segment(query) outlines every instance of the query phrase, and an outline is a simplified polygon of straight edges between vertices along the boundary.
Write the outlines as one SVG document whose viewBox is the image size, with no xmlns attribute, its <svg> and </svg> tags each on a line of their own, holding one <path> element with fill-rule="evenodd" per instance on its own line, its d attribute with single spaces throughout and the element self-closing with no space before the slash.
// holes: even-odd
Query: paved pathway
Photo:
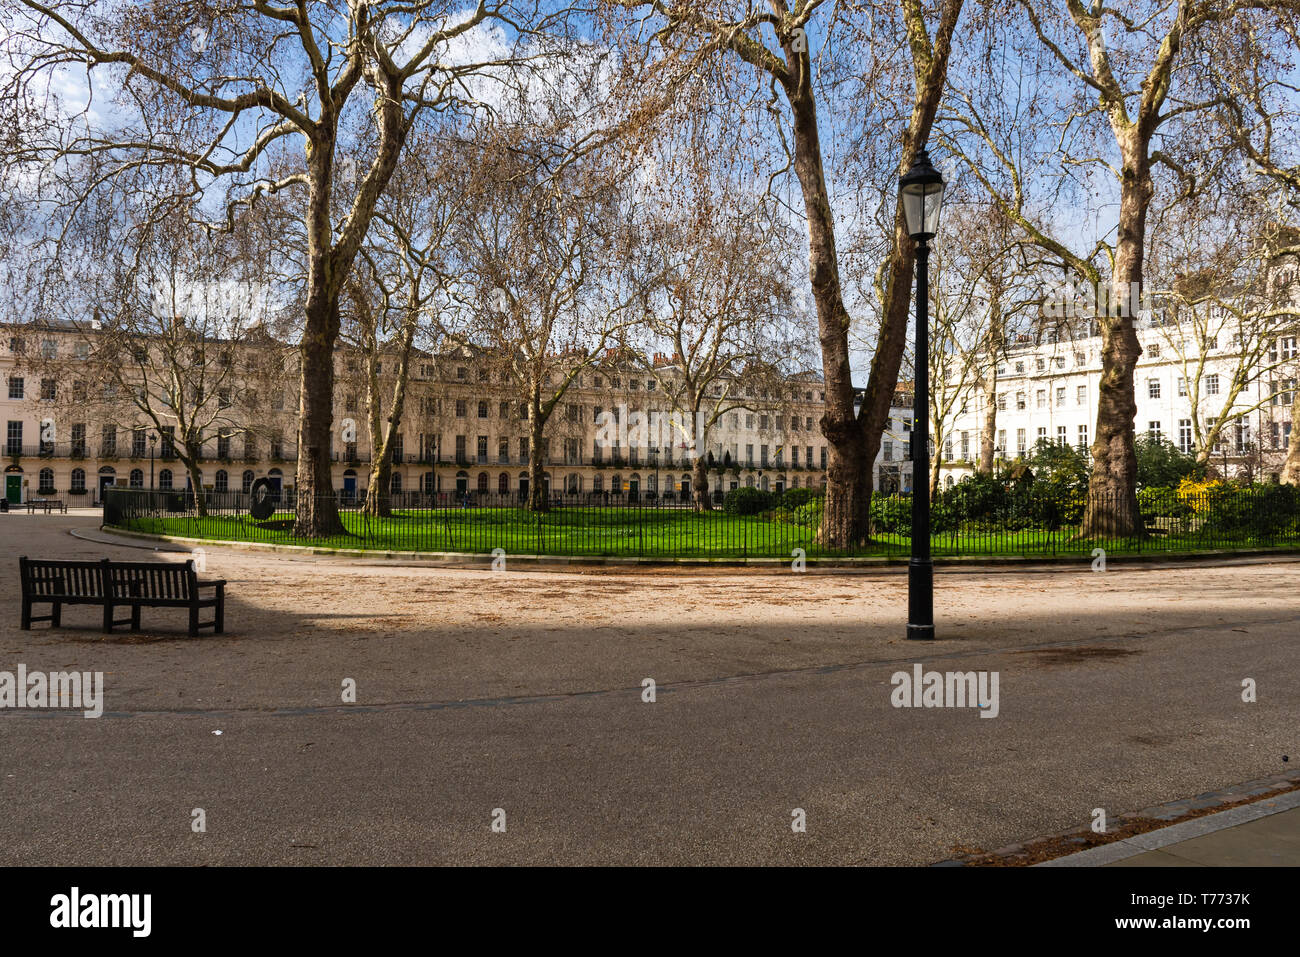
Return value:
<svg viewBox="0 0 1300 957">
<path fill-rule="evenodd" d="M 1220 568 L 1090 568 L 937 575 L 938 641 L 920 648 L 901 639 L 907 592 L 901 570 L 860 576 L 589 574 L 346 565 L 208 550 L 208 575 L 229 578 L 226 636 L 185 639 L 183 613 L 145 611 L 145 633 L 101 637 L 92 610 L 66 611 L 62 630 L 18 630 L 17 555 L 142 558 L 141 551 L 77 540 L 68 530 L 93 527 L 93 516 L 0 516 L 0 669 L 104 671 L 107 715 L 94 721 L 67 713 L 0 711 L 0 863 L 41 863 L 926 863 L 1086 825 L 1097 806 L 1119 813 L 1295 768 L 1300 711 L 1300 565 L 1283 562 Z M 970 709 L 901 709 L 890 706 L 891 676 L 917 662 L 939 671 L 998 671 L 1001 713 L 989 721 Z M 344 679 L 357 682 L 357 705 L 340 700 Z M 1258 703 L 1241 701 L 1246 677 L 1258 686 Z M 643 702 L 643 679 L 657 681 L 657 701 Z M 806 812 L 806 833 L 791 829 L 794 808 Z M 205 810 L 206 833 L 190 828 L 195 808 Z M 495 808 L 505 811 L 506 833 L 491 830 Z"/>
</svg>

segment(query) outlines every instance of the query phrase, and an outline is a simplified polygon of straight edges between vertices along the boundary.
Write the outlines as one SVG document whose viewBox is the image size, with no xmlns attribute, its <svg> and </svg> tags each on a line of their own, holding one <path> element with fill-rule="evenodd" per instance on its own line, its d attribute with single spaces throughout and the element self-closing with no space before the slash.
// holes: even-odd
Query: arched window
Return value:
<svg viewBox="0 0 1300 957">
<path fill-rule="evenodd" d="M 436 482 L 434 473 L 431 470 L 422 474 L 421 479 L 421 491 L 428 494 L 433 493 L 436 489 Z"/>
<path fill-rule="evenodd" d="M 489 408 L 487 400 L 480 400 L 478 404 L 478 418 L 483 419 L 487 419 L 489 416 L 488 408 Z"/>
<path fill-rule="evenodd" d="M 224 470 L 219 470 L 215 473 L 214 480 L 214 491 L 223 493 L 228 491 L 228 473 Z"/>
<path fill-rule="evenodd" d="M 402 492 L 402 478 L 400 473 L 395 472 L 391 474 L 390 487 L 390 494 L 397 495 Z"/>
<path fill-rule="evenodd" d="M 580 490 L 580 480 L 578 474 L 570 474 L 567 478 L 567 486 L 566 491 L 570 494 L 577 494 Z"/>
<path fill-rule="evenodd" d="M 949 489 L 953 488 L 954 484 L 954 478 L 951 474 L 945 477 L 945 487 Z"/>
<path fill-rule="evenodd" d="M 620 494 L 622 489 L 622 476 L 617 474 L 611 478 L 610 491 L 615 495 Z"/>
<path fill-rule="evenodd" d="M 162 469 L 158 474 L 158 488 L 164 490 L 171 490 L 173 486 L 173 477 L 171 469 Z"/>
<path fill-rule="evenodd" d="M 503 472 L 498 475 L 498 494 L 505 495 L 509 493 L 509 481 L 510 481 L 508 473 Z"/>
<path fill-rule="evenodd" d="M 593 491 L 597 493 L 603 492 L 604 488 L 604 480 L 602 475 L 597 474 L 593 478 Z"/>
<path fill-rule="evenodd" d="M 254 472 L 251 470 L 245 470 L 242 475 L 241 484 L 242 492 L 246 494 L 251 493 L 251 488 L 255 478 Z"/>
<path fill-rule="evenodd" d="M 85 470 L 80 468 L 74 468 L 71 474 L 70 487 L 70 492 L 84 492 L 86 488 L 85 481 Z"/>
<path fill-rule="evenodd" d="M 752 488 L 755 487 L 755 480 L 753 475 L 748 475 L 746 478 L 746 487 Z"/>
<path fill-rule="evenodd" d="M 47 495 L 54 493 L 54 473 L 52 469 L 47 467 L 40 470 L 39 475 L 39 485 L 38 490 L 39 494 Z"/>
<path fill-rule="evenodd" d="M 132 469 L 129 475 L 129 487 L 134 488 L 143 488 L 143 483 L 144 475 L 142 469 Z"/>
<path fill-rule="evenodd" d="M 489 490 L 489 478 L 488 473 L 482 472 L 478 474 L 477 483 L 477 490 L 481 493 L 487 493 Z"/>
</svg>

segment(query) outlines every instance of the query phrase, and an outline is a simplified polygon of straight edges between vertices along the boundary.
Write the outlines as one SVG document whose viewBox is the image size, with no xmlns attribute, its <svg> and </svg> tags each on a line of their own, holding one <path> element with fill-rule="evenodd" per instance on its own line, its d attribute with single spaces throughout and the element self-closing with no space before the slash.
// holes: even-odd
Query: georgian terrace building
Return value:
<svg viewBox="0 0 1300 957">
<path fill-rule="evenodd" d="M 1181 331 L 1150 312 L 1138 319 L 1138 334 L 1143 350 L 1135 372 L 1136 433 L 1171 441 L 1187 455 L 1199 451 L 1191 407 L 1194 396 L 1199 405 L 1203 433 L 1216 416 L 1233 417 L 1209 454 L 1209 464 L 1222 475 L 1267 480 L 1280 472 L 1292 431 L 1291 408 L 1297 377 L 1297 336 L 1277 335 L 1266 344 L 1252 368 L 1253 349 L 1227 326 L 1217 335 L 1183 338 Z M 995 460 L 1011 461 L 1028 453 L 1039 440 L 1088 449 L 1097 416 L 1102 340 L 1093 328 L 1076 337 L 1046 331 L 1036 336 L 1022 334 L 997 362 Z M 943 433 L 940 470 L 945 487 L 977 469 L 986 408 L 984 394 L 968 382 L 952 381 L 947 388 L 960 391 Z M 1247 382 L 1229 409 L 1224 402 L 1234 378 L 1244 370 Z"/>
<path fill-rule="evenodd" d="M 2 418 L 5 423 L 5 499 L 14 504 L 37 498 L 59 498 L 74 506 L 99 504 L 107 486 L 184 490 L 191 480 L 176 455 L 177 427 L 157 428 L 97 370 L 94 337 L 65 323 L 7 325 L 0 360 Z M 526 404 L 485 355 L 466 348 L 439 355 L 414 355 L 400 434 L 392 451 L 392 491 L 413 500 L 447 500 L 466 493 L 516 494 L 527 492 L 530 425 Z M 623 447 L 598 440 L 600 423 L 613 416 L 670 412 L 655 378 L 641 365 L 608 357 L 585 368 L 557 406 L 545 430 L 546 481 L 552 492 L 688 500 L 693 476 L 688 442 L 660 433 Z M 215 404 L 210 429 L 201 430 L 201 484 L 215 492 L 245 491 L 262 476 L 286 492 L 293 486 L 296 468 L 297 394 L 296 351 L 268 336 L 209 350 L 208 359 L 234 370 L 202 402 Z M 766 386 L 737 386 L 745 407 L 726 411 L 712 429 L 703 451 L 713 455 L 709 481 L 713 491 L 749 486 L 772 490 L 824 487 L 828 448 L 817 427 L 826 403 L 821 375 L 809 371 Z M 344 346 L 337 353 L 334 461 L 334 485 L 344 499 L 365 494 L 372 456 L 359 356 Z M 391 367 L 380 361 L 381 395 L 391 395 Z M 673 374 L 670 358 L 655 358 L 659 376 Z"/>
</svg>

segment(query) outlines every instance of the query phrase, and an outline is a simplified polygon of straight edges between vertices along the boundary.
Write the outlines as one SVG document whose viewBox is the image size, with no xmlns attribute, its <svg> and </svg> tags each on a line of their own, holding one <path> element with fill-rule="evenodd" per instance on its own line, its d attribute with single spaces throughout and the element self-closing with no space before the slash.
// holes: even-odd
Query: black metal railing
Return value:
<svg viewBox="0 0 1300 957">
<path fill-rule="evenodd" d="M 544 510 L 529 509 L 521 493 L 466 490 L 440 492 L 402 491 L 389 496 L 380 515 L 367 512 L 363 495 L 339 489 L 329 498 L 339 513 L 342 528 L 320 538 L 303 540 L 294 534 L 296 496 L 291 488 L 273 494 L 274 514 L 260 520 L 250 515 L 250 495 L 240 492 L 207 492 L 202 515 L 192 494 L 114 488 L 107 493 L 104 524 L 136 531 L 196 538 L 400 551 L 490 553 L 498 548 L 515 555 L 618 556 L 648 559 L 709 558 L 773 558 L 874 556 L 900 558 L 910 553 L 911 500 L 909 495 L 877 495 L 872 499 L 870 539 L 842 547 L 830 547 L 821 534 L 822 499 L 800 489 L 778 496 L 744 488 L 727 494 L 735 500 L 707 512 L 696 512 L 689 492 L 653 497 L 644 491 L 548 493 Z M 1187 493 L 1140 494 L 1140 533 L 1086 533 L 1082 526 L 1089 495 L 1041 488 L 991 501 L 942 492 L 932 507 L 931 551 L 937 557 L 1074 557 L 1094 561 L 1109 555 L 1255 549 L 1300 548 L 1300 492 L 1292 486 L 1259 486 Z M 1114 514 L 1116 503 L 1094 495 L 1097 515 Z"/>
</svg>

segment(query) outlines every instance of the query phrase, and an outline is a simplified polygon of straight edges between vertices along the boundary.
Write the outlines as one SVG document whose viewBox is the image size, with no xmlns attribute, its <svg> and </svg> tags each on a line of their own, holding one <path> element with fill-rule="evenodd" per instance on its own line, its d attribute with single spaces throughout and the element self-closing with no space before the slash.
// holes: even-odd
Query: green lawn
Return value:
<svg viewBox="0 0 1300 957">
<path fill-rule="evenodd" d="M 489 553 L 498 548 L 515 555 L 618 556 L 667 559 L 760 557 L 787 558 L 799 547 L 811 558 L 830 554 L 815 543 L 815 528 L 773 521 L 761 516 L 738 516 L 721 513 L 697 514 L 685 509 L 634 509 L 573 507 L 536 515 L 513 507 L 398 511 L 392 518 L 374 519 L 351 510 L 341 515 L 348 534 L 310 541 L 297 540 L 291 535 L 292 513 L 283 512 L 261 522 L 244 515 L 215 515 L 200 519 L 186 514 L 127 519 L 123 526 L 135 531 L 203 539 L 310 545 L 319 547 L 395 551 Z M 1087 557 L 1100 545 L 1109 554 L 1194 551 L 1229 548 L 1286 547 L 1286 543 L 1241 532 L 1231 533 L 1203 528 L 1193 533 L 1151 536 L 1144 540 L 1073 540 L 1073 529 L 1030 529 L 992 532 L 972 528 L 931 536 L 934 556 L 1048 556 L 1065 553 Z M 872 545 L 851 553 L 863 556 L 904 556 L 911 546 L 906 535 L 882 533 Z"/>
</svg>

